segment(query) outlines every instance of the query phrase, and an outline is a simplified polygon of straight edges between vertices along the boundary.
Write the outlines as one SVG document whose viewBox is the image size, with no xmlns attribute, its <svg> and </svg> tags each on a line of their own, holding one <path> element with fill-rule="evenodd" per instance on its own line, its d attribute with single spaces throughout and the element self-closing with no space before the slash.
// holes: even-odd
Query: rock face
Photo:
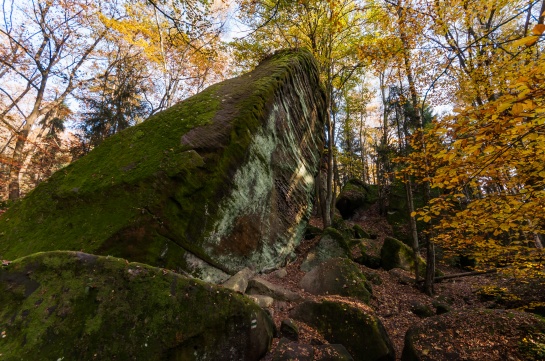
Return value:
<svg viewBox="0 0 545 361">
<path fill-rule="evenodd" d="M 336 207 L 341 214 L 343 219 L 348 219 L 352 217 L 358 209 L 366 210 L 378 200 L 376 186 L 371 185 L 367 185 L 357 179 L 350 179 L 345 185 L 337 198 Z"/>
<path fill-rule="evenodd" d="M 355 360 L 370 361 L 395 361 L 395 353 L 393 346 L 380 320 L 369 309 L 351 304 L 329 300 L 317 301 L 305 301 L 292 310 L 290 316 L 314 327 L 331 343 L 338 343 L 344 345 Z"/>
<path fill-rule="evenodd" d="M 154 116 L 142 123 L 111 137 L 86 156 L 55 174 L 2 216 L 0 224 L 0 259 L 13 259 L 39 251 L 62 250 L 81 250 L 91 253 L 117 256 L 156 266 L 187 271 L 204 280 L 221 282 L 250 264 L 260 271 L 277 267 L 289 256 L 302 238 L 309 215 L 314 183 L 323 144 L 323 123 L 325 111 L 325 97 L 320 84 L 315 61 L 307 50 L 282 51 L 265 60 L 252 72 L 212 86 L 201 93 Z"/>
<path fill-rule="evenodd" d="M 111 257 L 96 256 L 78 252 L 45 252 L 22 258 L 0 269 L 0 328 L 3 332 L 0 341 L 0 354 L 7 360 L 134 360 L 257 360 L 265 354 L 272 339 L 273 325 L 268 315 L 245 297 L 234 292 L 168 271 Z"/>
<path fill-rule="evenodd" d="M 402 361 L 465 360 L 480 360 L 484 359 L 493 361 L 508 360 L 543 360 L 542 342 L 545 331 L 545 322 L 540 318 L 530 314 L 512 310 L 481 310 L 477 309 L 457 312 L 450 312 L 444 315 L 431 317 L 412 327 L 407 331 L 402 356 Z M 455 325 L 454 333 L 451 325 Z"/>
</svg>

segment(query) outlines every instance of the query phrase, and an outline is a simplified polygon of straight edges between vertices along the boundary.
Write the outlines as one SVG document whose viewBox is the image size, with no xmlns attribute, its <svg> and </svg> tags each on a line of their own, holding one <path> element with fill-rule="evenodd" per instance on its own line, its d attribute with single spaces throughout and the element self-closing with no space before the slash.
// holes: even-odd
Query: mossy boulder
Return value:
<svg viewBox="0 0 545 361">
<path fill-rule="evenodd" d="M 354 261 L 369 268 L 376 269 L 381 268 L 381 259 L 380 255 L 381 249 L 380 243 L 374 240 L 368 239 L 356 239 L 353 246 L 359 249 L 353 249 Z"/>
<path fill-rule="evenodd" d="M 350 179 L 343 187 L 336 201 L 336 207 L 339 211 L 343 219 L 348 219 L 354 216 L 355 212 L 358 210 L 365 210 L 374 204 L 375 204 L 378 199 L 378 191 L 376 185 L 368 185 L 357 179 Z"/>
<path fill-rule="evenodd" d="M 407 271 L 414 271 L 415 263 L 414 251 L 401 241 L 391 237 L 387 237 L 384 241 L 381 251 L 381 266 L 386 270 L 390 270 L 396 268 L 400 268 Z M 421 268 L 425 268 L 425 261 L 419 256 Z"/>
<path fill-rule="evenodd" d="M 326 228 L 323 232 L 321 238 L 314 248 L 310 250 L 300 267 L 303 271 L 307 272 L 321 263 L 329 259 L 339 257 L 345 257 L 349 258 L 350 250 L 346 239 L 340 232 L 333 228 Z"/>
<path fill-rule="evenodd" d="M 341 301 L 329 300 L 320 301 L 305 301 L 292 310 L 291 317 L 304 322 L 317 329 L 328 342 L 343 344 L 355 360 L 376 361 L 395 361 L 395 353 L 392 343 L 381 321 L 376 317 L 371 309 L 364 305 L 359 305 L 353 302 L 349 304 Z"/>
<path fill-rule="evenodd" d="M 322 263 L 306 274 L 301 280 L 299 286 L 306 291 L 315 295 L 337 295 L 356 298 L 368 304 L 372 293 L 372 287 L 356 264 L 349 259 L 345 258 L 333 258 Z"/>
<path fill-rule="evenodd" d="M 332 227 L 342 234 L 344 238 L 349 239 L 351 239 L 355 237 L 355 232 L 354 230 L 349 223 L 345 221 L 342 217 L 338 216 L 340 217 L 335 217 L 332 223 Z"/>
<path fill-rule="evenodd" d="M 352 228 L 354 233 L 354 235 L 356 238 L 363 239 L 370 239 L 371 237 L 369 233 L 362 228 L 359 224 L 355 224 Z"/>
<path fill-rule="evenodd" d="M 515 360 L 545 360 L 545 322 L 537 316 L 518 311 L 508 310 L 489 310 L 475 309 L 447 313 L 443 315 L 430 317 L 409 328 L 405 337 L 405 343 L 402 355 L 402 361 L 466 360 L 480 360 L 484 359 L 492 361 Z"/>
<path fill-rule="evenodd" d="M 247 298 L 232 291 L 162 269 L 111 257 L 97 256 L 79 252 L 61 251 L 34 254 L 17 260 L 0 269 L 0 329 L 3 336 L 0 340 L 0 353 L 5 360 L 246 360 L 258 360 L 266 353 L 272 340 L 273 324 L 268 315 Z"/>
<path fill-rule="evenodd" d="M 116 256 L 165 268 L 186 270 L 204 279 L 212 272 L 215 281 L 221 281 L 250 264 L 258 271 L 275 268 L 293 251 L 302 238 L 311 210 L 314 184 L 323 145 L 323 126 L 326 105 L 316 62 L 308 50 L 291 50 L 280 52 L 264 60 L 254 71 L 209 87 L 201 93 L 151 117 L 143 123 L 112 136 L 84 157 L 54 174 L 48 181 L 41 184 L 22 201 L 12 206 L 0 219 L 0 259 L 13 259 L 40 251 L 61 250 L 80 250 L 91 253 Z"/>
</svg>

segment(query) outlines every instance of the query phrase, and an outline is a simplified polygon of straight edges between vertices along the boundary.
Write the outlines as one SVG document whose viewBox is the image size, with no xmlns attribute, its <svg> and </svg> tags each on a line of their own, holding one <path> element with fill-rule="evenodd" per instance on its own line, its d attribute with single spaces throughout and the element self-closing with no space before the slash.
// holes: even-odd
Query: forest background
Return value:
<svg viewBox="0 0 545 361">
<path fill-rule="evenodd" d="M 524 279 L 541 279 L 545 276 L 543 250 L 545 190 L 545 68 L 543 56 L 545 1 L 533 0 L 296 0 L 241 0 L 235 1 L 179 0 L 114 0 L 105 2 L 85 0 L 3 0 L 0 26 L 0 192 L 3 207 L 8 207 L 58 170 L 94 149 L 107 137 L 133 125 L 216 82 L 247 71 L 273 51 L 284 48 L 308 48 L 317 59 L 327 97 L 326 145 L 317 188 L 319 213 L 325 227 L 334 223 L 335 198 L 344 183 L 353 178 L 377 188 L 381 212 L 387 212 L 387 194 L 401 188 L 406 197 L 412 250 L 426 255 L 425 292 L 432 294 L 436 246 L 444 257 L 471 257 L 479 269 L 506 269 Z M 440 115 L 436 109 L 449 109 Z"/>
</svg>

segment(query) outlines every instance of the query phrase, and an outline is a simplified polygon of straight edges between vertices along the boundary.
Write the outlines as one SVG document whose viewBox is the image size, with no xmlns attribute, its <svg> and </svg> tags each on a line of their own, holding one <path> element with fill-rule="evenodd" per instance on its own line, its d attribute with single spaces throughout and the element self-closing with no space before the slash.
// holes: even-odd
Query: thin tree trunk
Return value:
<svg viewBox="0 0 545 361">
<path fill-rule="evenodd" d="M 429 296 L 433 296 L 434 292 L 434 287 L 435 265 L 435 247 L 434 242 L 428 239 L 427 246 L 427 255 L 426 260 L 427 264 L 426 271 L 426 275 L 424 285 L 424 292 Z"/>
<path fill-rule="evenodd" d="M 15 200 L 19 199 L 20 195 L 20 182 L 19 180 L 24 158 L 24 150 L 30 129 L 34 121 L 30 116 L 28 122 L 18 134 L 17 138 L 11 159 L 11 162 L 9 171 L 8 200 Z"/>
<path fill-rule="evenodd" d="M 412 249 L 414 253 L 415 259 L 415 279 L 417 282 L 420 280 L 419 247 L 419 242 L 417 226 L 415 217 L 413 215 L 414 209 L 415 211 L 411 179 L 405 174 L 405 184 L 406 196 L 408 207 L 410 223 L 411 232 L 412 240 Z"/>
</svg>

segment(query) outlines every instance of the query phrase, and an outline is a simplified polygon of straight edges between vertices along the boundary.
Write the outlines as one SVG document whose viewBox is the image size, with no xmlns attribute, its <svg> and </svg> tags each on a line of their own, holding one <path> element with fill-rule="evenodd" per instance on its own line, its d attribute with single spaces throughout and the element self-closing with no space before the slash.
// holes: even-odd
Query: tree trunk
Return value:
<svg viewBox="0 0 545 361">
<path fill-rule="evenodd" d="M 28 123 L 18 134 L 16 143 L 13 152 L 9 172 L 8 199 L 11 200 L 15 200 L 19 199 L 20 195 L 20 184 L 19 180 L 20 174 L 22 168 L 24 155 L 24 149 L 29 132 L 30 128 L 29 124 L 33 124 L 33 121 Z"/>
<path fill-rule="evenodd" d="M 428 239 L 427 246 L 427 255 L 426 259 L 427 265 L 426 270 L 426 274 L 424 286 L 424 292 L 429 296 L 433 296 L 434 292 L 434 287 L 435 265 L 435 246 L 432 240 Z"/>
</svg>

